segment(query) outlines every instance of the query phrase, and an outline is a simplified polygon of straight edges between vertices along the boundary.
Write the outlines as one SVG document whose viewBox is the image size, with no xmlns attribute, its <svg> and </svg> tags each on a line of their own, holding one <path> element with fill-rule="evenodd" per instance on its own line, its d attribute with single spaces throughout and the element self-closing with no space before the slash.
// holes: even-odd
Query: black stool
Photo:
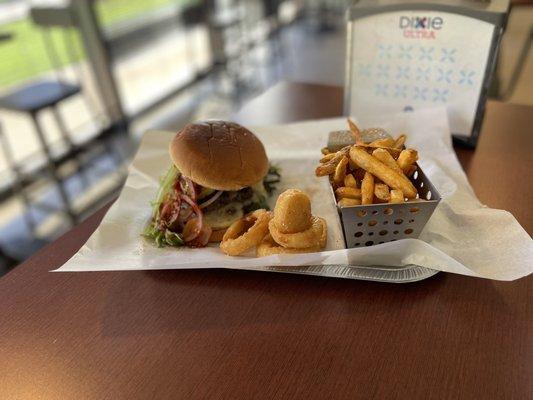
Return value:
<svg viewBox="0 0 533 400">
<path fill-rule="evenodd" d="M 47 161 L 47 167 L 57 185 L 60 195 L 65 207 L 65 212 L 73 224 L 75 221 L 75 216 L 61 178 L 56 167 L 56 163 L 52 155 L 43 130 L 38 117 L 39 112 L 46 109 L 51 109 L 54 118 L 57 124 L 63 140 L 71 147 L 74 147 L 69 136 L 64 122 L 57 108 L 58 103 L 79 93 L 81 89 L 78 85 L 71 84 L 58 81 L 40 81 L 42 82 L 31 83 L 0 97 L 0 109 L 4 109 L 15 112 L 25 113 L 31 117 L 38 139 Z"/>
</svg>

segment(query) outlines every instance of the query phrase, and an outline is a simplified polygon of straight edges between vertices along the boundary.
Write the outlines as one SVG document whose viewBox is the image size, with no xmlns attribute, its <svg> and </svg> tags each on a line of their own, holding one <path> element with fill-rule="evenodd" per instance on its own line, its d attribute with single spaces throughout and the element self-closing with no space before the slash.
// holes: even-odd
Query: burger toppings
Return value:
<svg viewBox="0 0 533 400">
<path fill-rule="evenodd" d="M 225 229 L 245 214 L 256 209 L 267 208 L 266 200 L 279 180 L 279 172 L 272 167 L 264 180 L 252 186 L 235 191 L 223 191 L 202 187 L 180 173 L 176 167 L 172 166 L 163 179 L 159 191 L 153 204 L 152 217 L 144 232 L 144 236 L 155 242 L 158 247 L 168 246 L 179 247 L 183 246 L 194 247 L 205 247 L 213 230 Z"/>
<path fill-rule="evenodd" d="M 193 247 L 204 247 L 207 243 L 212 229 L 204 223 L 204 216 L 196 201 L 198 189 L 192 181 L 179 173 L 175 167 L 171 167 L 162 181 L 160 188 L 153 206 L 151 221 L 144 231 L 144 235 L 153 240 L 159 247 L 166 246 L 178 246 L 187 245 Z"/>
</svg>

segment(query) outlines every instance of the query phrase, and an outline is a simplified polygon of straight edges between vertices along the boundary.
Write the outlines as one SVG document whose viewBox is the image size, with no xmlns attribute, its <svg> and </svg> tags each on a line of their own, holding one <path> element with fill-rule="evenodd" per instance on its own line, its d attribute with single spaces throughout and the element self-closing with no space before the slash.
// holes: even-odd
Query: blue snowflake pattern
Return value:
<svg viewBox="0 0 533 400">
<path fill-rule="evenodd" d="M 440 61 L 443 62 L 447 62 L 454 63 L 455 61 L 455 55 L 457 51 L 457 49 L 450 49 L 442 48 L 441 51 L 441 56 Z"/>
<path fill-rule="evenodd" d="M 431 70 L 430 67 L 428 67 L 424 69 L 420 67 L 417 67 L 416 76 L 416 80 L 419 81 L 426 81 L 426 82 L 430 80 L 430 74 Z"/>
<path fill-rule="evenodd" d="M 395 86 L 394 97 L 398 97 L 407 98 L 407 90 L 408 86 L 406 85 L 400 85 L 396 84 Z"/>
<path fill-rule="evenodd" d="M 371 76 L 371 71 L 372 67 L 371 64 L 363 64 L 359 63 L 357 66 L 357 70 L 360 76 L 369 77 Z"/>
<path fill-rule="evenodd" d="M 412 45 L 407 46 L 401 45 L 399 45 L 399 49 L 398 56 L 399 59 L 411 60 L 412 58 L 412 54 L 411 54 L 413 47 Z"/>
<path fill-rule="evenodd" d="M 379 84 L 375 84 L 375 95 L 378 96 L 388 96 L 388 84 L 381 84 L 377 83 Z"/>
<path fill-rule="evenodd" d="M 379 44 L 378 47 L 378 57 L 381 59 L 391 59 L 391 54 L 393 47 L 394 46 L 390 45 Z"/>
<path fill-rule="evenodd" d="M 471 70 L 459 70 L 460 78 L 458 81 L 458 84 L 463 85 L 472 86 L 474 83 L 473 78 L 475 74 L 475 72 Z"/>
<path fill-rule="evenodd" d="M 410 71 L 410 67 L 408 66 L 403 66 L 405 67 L 399 66 L 398 65 L 397 70 L 396 79 L 403 79 L 401 78 L 409 79 Z"/>
<path fill-rule="evenodd" d="M 452 77 L 451 77 L 453 72 L 451 69 L 445 70 L 441 68 L 438 68 L 437 71 L 437 82 L 442 82 L 451 83 L 452 79 Z"/>
<path fill-rule="evenodd" d="M 424 101 L 428 99 L 428 88 L 415 86 L 413 89 L 414 89 L 413 99 L 416 100 L 422 100 Z"/>
<path fill-rule="evenodd" d="M 447 97 L 449 93 L 449 90 L 447 89 L 434 89 L 433 92 L 434 93 L 433 102 L 445 102 L 447 101 Z"/>
<path fill-rule="evenodd" d="M 433 54 L 434 50 L 435 50 L 433 46 L 427 48 L 422 46 L 420 48 L 420 53 L 419 60 L 423 60 L 432 61 L 433 59 Z"/>
<path fill-rule="evenodd" d="M 376 68 L 376 77 L 381 78 L 388 78 L 389 76 L 389 71 L 390 67 L 389 65 L 379 64 L 378 64 Z"/>
</svg>

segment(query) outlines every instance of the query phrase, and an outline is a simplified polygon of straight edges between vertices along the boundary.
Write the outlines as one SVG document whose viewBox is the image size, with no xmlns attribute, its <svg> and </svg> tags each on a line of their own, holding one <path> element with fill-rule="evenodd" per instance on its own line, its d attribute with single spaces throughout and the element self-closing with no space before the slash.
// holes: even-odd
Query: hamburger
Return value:
<svg viewBox="0 0 533 400">
<path fill-rule="evenodd" d="M 177 133 L 170 143 L 169 152 L 173 164 L 162 180 L 153 207 L 151 219 L 143 234 L 152 240 L 159 246 L 178 246 L 201 247 L 206 246 L 209 241 L 220 241 L 226 229 L 233 223 L 255 209 L 266 208 L 267 199 L 279 177 L 277 171 L 271 169 L 262 143 L 252 132 L 239 124 L 223 121 L 204 121 L 187 125 Z"/>
</svg>

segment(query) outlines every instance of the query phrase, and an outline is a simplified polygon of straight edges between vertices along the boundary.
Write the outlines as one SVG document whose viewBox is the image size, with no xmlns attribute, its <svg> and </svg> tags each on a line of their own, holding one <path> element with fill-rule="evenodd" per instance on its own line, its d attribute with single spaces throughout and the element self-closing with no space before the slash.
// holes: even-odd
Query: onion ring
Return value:
<svg viewBox="0 0 533 400">
<path fill-rule="evenodd" d="M 242 254 L 259 244 L 268 232 L 269 222 L 272 217 L 272 213 L 263 209 L 259 209 L 245 216 L 232 224 L 227 230 L 220 245 L 221 250 L 228 255 L 235 256 Z"/>
<path fill-rule="evenodd" d="M 326 221 L 322 218 L 314 216 L 311 219 L 311 227 L 303 231 L 294 233 L 284 233 L 280 231 L 275 223 L 275 220 L 270 221 L 269 226 L 269 230 L 274 241 L 280 245 L 287 248 L 300 249 L 314 247 L 324 248 L 327 238 L 327 228 Z"/>
<path fill-rule="evenodd" d="M 272 234 L 267 234 L 262 241 L 257 247 L 256 256 L 261 257 L 278 254 L 289 254 L 308 253 L 317 252 L 321 250 L 321 246 L 316 246 L 304 248 L 286 248 L 279 245 L 275 242 L 271 235 Z"/>
</svg>

